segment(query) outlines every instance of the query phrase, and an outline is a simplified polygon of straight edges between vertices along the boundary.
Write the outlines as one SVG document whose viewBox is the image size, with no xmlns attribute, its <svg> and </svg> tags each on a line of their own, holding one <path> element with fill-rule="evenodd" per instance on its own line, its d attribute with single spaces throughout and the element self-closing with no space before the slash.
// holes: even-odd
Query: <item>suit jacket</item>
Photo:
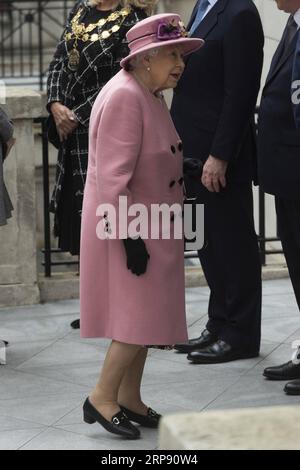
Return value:
<svg viewBox="0 0 300 470">
<path fill-rule="evenodd" d="M 4 183 L 3 168 L 3 162 L 5 157 L 6 147 L 6 142 L 12 137 L 13 133 L 13 126 L 3 109 L 0 108 L 0 226 L 7 224 L 7 218 L 11 217 L 11 212 L 13 208 L 9 197 Z"/>
<path fill-rule="evenodd" d="M 263 60 L 264 35 L 260 18 L 257 9 L 251 0 L 219 0 L 203 20 L 192 36 L 202 38 L 206 41 L 205 46 L 190 56 L 186 61 L 186 69 L 175 91 L 171 112 L 178 131 L 183 141 L 185 157 L 199 158 L 204 162 L 210 154 L 218 158 L 229 162 L 228 180 L 234 182 L 248 182 L 254 177 L 256 152 L 255 137 L 254 112 L 260 83 Z M 188 29 L 193 22 L 196 12 L 195 7 Z"/>
<path fill-rule="evenodd" d="M 265 192 L 287 199 L 300 199 L 300 130 L 296 126 L 291 95 L 291 86 L 295 51 L 299 34 L 299 30 L 285 54 L 281 55 L 286 30 L 273 58 L 270 70 L 263 91 L 259 116 L 258 155 L 259 181 Z"/>
</svg>

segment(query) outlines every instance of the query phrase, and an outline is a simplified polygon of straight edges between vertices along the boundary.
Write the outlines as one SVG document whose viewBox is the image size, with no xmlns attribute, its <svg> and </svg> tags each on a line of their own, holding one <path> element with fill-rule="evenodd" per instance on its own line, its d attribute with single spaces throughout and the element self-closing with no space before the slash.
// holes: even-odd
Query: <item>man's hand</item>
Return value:
<svg viewBox="0 0 300 470">
<path fill-rule="evenodd" d="M 53 115 L 59 136 L 61 141 L 66 140 L 71 133 L 78 127 L 78 123 L 73 113 L 70 109 L 58 102 L 56 102 L 51 105 L 51 111 Z"/>
<path fill-rule="evenodd" d="M 221 189 L 226 187 L 226 173 L 228 165 L 228 162 L 216 158 L 210 155 L 206 162 L 204 166 L 201 180 L 203 185 L 211 192 L 215 192 L 219 193 Z"/>
</svg>

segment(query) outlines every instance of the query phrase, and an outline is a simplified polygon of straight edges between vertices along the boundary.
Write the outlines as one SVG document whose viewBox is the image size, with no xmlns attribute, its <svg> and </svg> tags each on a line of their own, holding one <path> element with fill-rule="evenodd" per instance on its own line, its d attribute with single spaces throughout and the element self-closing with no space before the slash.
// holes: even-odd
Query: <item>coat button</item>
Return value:
<svg viewBox="0 0 300 470">
<path fill-rule="evenodd" d="M 182 176 L 178 181 L 179 185 L 181 185 L 182 186 L 184 179 Z"/>
<path fill-rule="evenodd" d="M 171 148 L 172 153 L 175 154 L 176 153 L 176 149 L 174 145 L 172 145 Z"/>
<path fill-rule="evenodd" d="M 175 185 L 175 181 L 173 180 L 172 180 L 169 185 L 170 189 L 171 188 Z"/>
<path fill-rule="evenodd" d="M 183 146 L 181 142 L 178 144 L 178 149 L 181 153 L 183 149 Z"/>
</svg>

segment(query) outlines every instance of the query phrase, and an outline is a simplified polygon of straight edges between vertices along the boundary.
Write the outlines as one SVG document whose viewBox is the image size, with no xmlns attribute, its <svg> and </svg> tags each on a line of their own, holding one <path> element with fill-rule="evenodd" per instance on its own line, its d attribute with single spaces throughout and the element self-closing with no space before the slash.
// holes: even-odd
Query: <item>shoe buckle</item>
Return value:
<svg viewBox="0 0 300 470">
<path fill-rule="evenodd" d="M 113 420 L 112 420 L 115 425 L 119 425 L 120 424 L 120 420 L 116 417 L 114 417 Z"/>
<path fill-rule="evenodd" d="M 148 411 L 148 415 L 151 417 L 156 417 L 157 415 L 157 413 L 153 410 L 150 408 Z"/>
</svg>

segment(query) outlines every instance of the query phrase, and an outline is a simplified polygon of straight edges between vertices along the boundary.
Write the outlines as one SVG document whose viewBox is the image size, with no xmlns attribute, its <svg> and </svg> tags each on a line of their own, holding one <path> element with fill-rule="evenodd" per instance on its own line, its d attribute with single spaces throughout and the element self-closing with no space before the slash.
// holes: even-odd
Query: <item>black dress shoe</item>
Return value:
<svg viewBox="0 0 300 470">
<path fill-rule="evenodd" d="M 212 334 L 206 329 L 201 333 L 200 337 L 193 339 L 189 340 L 187 343 L 179 344 L 175 345 L 174 349 L 178 351 L 180 353 L 189 353 L 193 351 L 205 348 L 211 345 L 217 341 L 218 340 L 217 336 Z"/>
<path fill-rule="evenodd" d="M 80 329 L 80 319 L 76 319 L 78 320 L 74 320 L 70 325 L 72 329 Z"/>
<path fill-rule="evenodd" d="M 141 425 L 141 426 L 149 428 L 158 428 L 160 419 L 163 417 L 150 408 L 148 408 L 148 410 L 147 415 L 144 415 L 138 414 L 132 411 L 125 407 L 120 405 L 121 410 L 122 410 L 129 420 Z"/>
<path fill-rule="evenodd" d="M 241 351 L 233 348 L 228 344 L 222 340 L 218 340 L 210 346 L 206 348 L 199 350 L 191 352 L 187 357 L 192 363 L 197 364 L 212 364 L 223 363 L 243 359 L 247 359 L 256 357 L 260 354 L 256 352 Z"/>
<path fill-rule="evenodd" d="M 287 383 L 284 389 L 285 393 L 288 395 L 300 395 L 300 380 L 295 380 L 295 381 Z"/>
<path fill-rule="evenodd" d="M 111 421 L 106 420 L 94 407 L 87 398 L 83 406 L 84 421 L 88 424 L 93 424 L 97 422 L 105 428 L 109 432 L 123 437 L 129 439 L 140 439 L 140 431 L 131 423 L 122 410 L 120 412 L 113 416 Z"/>
<path fill-rule="evenodd" d="M 263 373 L 264 377 L 268 378 L 270 380 L 291 380 L 300 379 L 300 365 L 297 365 L 290 361 L 282 365 L 273 367 L 266 368 Z"/>
<path fill-rule="evenodd" d="M 5 346 L 5 347 L 9 346 L 9 343 L 8 342 L 4 340 L 0 340 L 0 342 L 2 342 Z"/>
</svg>

